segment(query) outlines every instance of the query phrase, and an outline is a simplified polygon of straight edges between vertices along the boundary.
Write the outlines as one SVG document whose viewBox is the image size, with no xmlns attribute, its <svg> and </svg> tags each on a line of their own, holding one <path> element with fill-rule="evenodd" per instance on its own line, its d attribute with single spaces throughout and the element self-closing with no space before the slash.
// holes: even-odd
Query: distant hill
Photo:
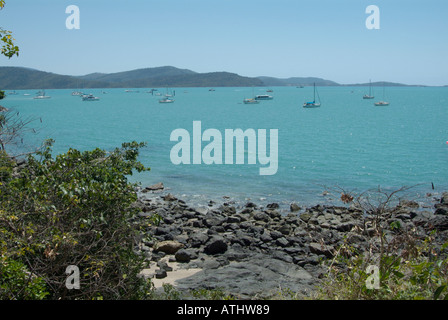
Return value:
<svg viewBox="0 0 448 320">
<path fill-rule="evenodd" d="M 417 87 L 421 87 L 425 85 L 409 85 L 400 83 L 396 83 L 383 81 L 379 81 L 377 82 L 372 82 L 371 85 L 374 87 L 383 87 L 381 86 L 390 87 L 402 86 Z M 370 84 L 368 83 L 362 83 L 358 84 L 345 84 L 342 86 L 369 86 Z"/>
<path fill-rule="evenodd" d="M 84 76 L 79 77 L 80 79 L 102 81 L 115 83 L 130 82 L 144 81 L 150 79 L 165 78 L 189 75 L 196 75 L 197 73 L 190 70 L 184 69 L 179 69 L 174 67 L 168 66 L 161 67 L 138 69 L 129 71 L 114 73 L 107 74 L 101 73 L 95 73 Z"/>
<path fill-rule="evenodd" d="M 264 86 L 270 87 L 277 86 L 310 86 L 314 83 L 318 86 L 368 86 L 368 83 L 360 84 L 340 84 L 333 81 L 314 77 L 293 77 L 284 79 L 265 76 L 255 77 L 245 77 L 234 73 L 222 72 L 199 73 L 186 69 L 181 69 L 170 66 L 162 66 L 164 67 L 146 68 L 114 73 L 92 73 L 81 76 L 62 75 L 21 67 L 0 67 L 0 89 L 5 90 L 38 89 L 117 88 L 198 87 L 241 87 Z M 371 86 L 405 86 L 404 84 L 385 82 L 374 82 Z"/>
<path fill-rule="evenodd" d="M 267 86 L 297 86 L 301 85 L 306 86 L 311 86 L 315 83 L 318 86 L 338 86 L 341 85 L 333 81 L 327 80 L 321 78 L 309 77 L 293 77 L 284 79 L 264 76 L 260 76 L 259 79 Z"/>
<path fill-rule="evenodd" d="M 19 67 L 0 67 L 0 86 L 3 90 L 14 89 L 12 90 L 29 89 L 42 89 L 65 88 L 76 88 L 79 84 L 79 80 L 75 77 L 55 74 L 53 73 L 45 72 L 32 69 Z M 88 87 L 101 87 L 108 84 L 97 82 L 90 82 Z"/>
<path fill-rule="evenodd" d="M 237 87 L 258 86 L 263 86 L 263 82 L 256 78 L 243 77 L 233 73 L 224 72 L 198 73 L 185 69 L 181 69 L 169 67 L 148 68 L 108 74 L 100 73 L 93 73 L 82 76 L 74 76 L 62 75 L 20 67 L 0 67 L 0 88 L 4 90 L 37 89 L 58 89 L 81 88 L 138 88 L 161 87 L 220 87 L 233 86 Z"/>
</svg>

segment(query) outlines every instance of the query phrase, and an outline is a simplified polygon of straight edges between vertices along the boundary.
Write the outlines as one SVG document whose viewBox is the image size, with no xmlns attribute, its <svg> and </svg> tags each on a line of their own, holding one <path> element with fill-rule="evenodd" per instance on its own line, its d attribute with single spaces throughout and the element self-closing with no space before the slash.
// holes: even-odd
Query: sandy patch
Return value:
<svg viewBox="0 0 448 320">
<path fill-rule="evenodd" d="M 170 268 L 174 269 L 171 271 L 167 271 L 167 277 L 160 279 L 155 278 L 156 272 L 159 268 L 155 262 L 151 262 L 149 268 L 142 270 L 141 274 L 147 278 L 151 278 L 152 283 L 154 284 L 155 288 L 161 288 L 165 284 L 170 284 L 174 286 L 176 285 L 175 283 L 177 280 L 189 277 L 203 270 L 199 268 L 194 268 L 188 269 L 182 268 L 181 264 L 174 262 L 169 262 L 169 256 L 167 256 L 159 261 L 165 261 Z"/>
</svg>

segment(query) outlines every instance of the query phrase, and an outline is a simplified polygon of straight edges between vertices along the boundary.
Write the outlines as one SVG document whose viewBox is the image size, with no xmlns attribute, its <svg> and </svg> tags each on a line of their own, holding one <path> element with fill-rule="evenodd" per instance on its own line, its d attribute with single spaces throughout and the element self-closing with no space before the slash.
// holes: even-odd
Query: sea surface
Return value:
<svg viewBox="0 0 448 320">
<path fill-rule="evenodd" d="M 312 100 L 313 88 L 282 87 L 264 88 L 254 88 L 202 88 L 159 88 L 151 94 L 150 88 L 88 89 L 82 91 L 100 97 L 99 101 L 84 101 L 78 96 L 71 96 L 74 90 L 45 90 L 50 99 L 40 100 L 33 99 L 37 90 L 17 90 L 15 95 L 8 95 L 0 104 L 26 119 L 34 119 L 29 126 L 35 129 L 26 133 L 19 145 L 22 152 L 31 150 L 48 138 L 56 140 L 53 149 L 55 153 L 64 153 L 70 148 L 89 150 L 98 147 L 109 151 L 129 141 L 147 142 L 147 147 L 141 150 L 140 161 L 152 170 L 131 176 L 129 181 L 141 183 L 143 187 L 162 181 L 167 190 L 178 197 L 199 204 L 205 204 L 210 200 L 244 202 L 276 202 L 286 207 L 293 202 L 306 206 L 322 203 L 338 202 L 341 192 L 359 193 L 373 189 L 392 191 L 405 186 L 411 187 L 404 196 L 424 199 L 428 192 L 435 196 L 448 189 L 448 87 L 400 87 L 374 88 L 375 100 L 365 100 L 361 97 L 368 92 L 368 87 L 318 87 L 317 92 L 322 104 L 320 108 L 306 109 L 302 107 L 303 102 Z M 267 149 L 269 154 L 270 129 L 278 129 L 278 169 L 275 175 L 260 175 L 261 163 L 249 164 L 247 158 L 243 164 L 172 164 L 170 150 L 179 142 L 170 140 L 171 133 L 177 129 L 185 129 L 190 135 L 193 155 L 193 121 L 200 121 L 202 130 L 212 129 L 222 134 L 222 161 L 225 157 L 225 129 L 267 129 Z M 243 98 L 251 98 L 259 93 L 272 95 L 273 99 L 252 105 L 243 103 Z M 168 91 L 174 94 L 175 103 L 161 104 L 156 93 L 164 94 Z M 384 99 L 391 103 L 385 107 L 376 107 L 373 102 Z M 200 149 L 210 143 L 203 140 Z M 245 155 L 251 152 L 246 145 Z"/>
</svg>

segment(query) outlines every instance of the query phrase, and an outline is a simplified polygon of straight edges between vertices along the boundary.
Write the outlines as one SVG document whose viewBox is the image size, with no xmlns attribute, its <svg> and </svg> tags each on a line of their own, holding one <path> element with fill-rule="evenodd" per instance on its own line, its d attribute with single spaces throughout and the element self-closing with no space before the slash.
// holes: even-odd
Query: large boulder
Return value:
<svg viewBox="0 0 448 320">
<path fill-rule="evenodd" d="M 209 240 L 205 246 L 204 251 L 206 254 L 210 254 L 211 255 L 224 253 L 227 249 L 228 247 L 227 243 L 223 237 L 219 236 L 212 236 Z"/>
<path fill-rule="evenodd" d="M 166 241 L 162 241 L 155 244 L 154 249 L 156 251 L 165 252 L 163 253 L 170 254 L 174 254 L 184 246 L 183 244 L 177 241 L 172 240 L 168 240 Z"/>
</svg>

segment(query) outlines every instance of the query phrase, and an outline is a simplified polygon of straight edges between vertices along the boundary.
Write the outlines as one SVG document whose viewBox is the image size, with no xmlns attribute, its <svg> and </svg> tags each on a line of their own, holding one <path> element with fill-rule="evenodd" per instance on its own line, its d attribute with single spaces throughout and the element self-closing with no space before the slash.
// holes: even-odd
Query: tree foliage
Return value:
<svg viewBox="0 0 448 320">
<path fill-rule="evenodd" d="M 12 36 L 12 32 L 4 29 L 0 27 L 0 39 L 3 43 L 2 47 L 1 48 L 1 54 L 9 58 L 13 57 L 14 55 L 18 56 L 19 54 L 19 47 L 14 44 L 14 40 L 15 40 Z M 4 8 L 5 4 L 5 0 L 0 0 L 0 10 Z"/>
<path fill-rule="evenodd" d="M 0 155 L 0 298 L 18 297 L 24 299 L 126 299 L 143 299 L 149 291 L 150 284 L 138 275 L 145 265 L 144 259 L 134 247 L 142 221 L 134 219 L 139 211 L 133 205 L 137 199 L 135 185 L 128 183 L 127 178 L 133 171 L 149 170 L 136 160 L 143 143 L 125 143 L 111 152 L 98 149 L 83 152 L 73 149 L 54 158 L 51 153 L 51 139 L 42 151 L 28 157 L 26 166 L 20 170 L 4 151 Z M 66 267 L 76 265 L 80 271 L 80 290 L 69 290 L 65 283 L 67 278 Z M 21 286 L 7 286 L 4 280 L 7 276 L 21 282 Z M 151 224 L 149 218 L 144 224 Z"/>
</svg>

